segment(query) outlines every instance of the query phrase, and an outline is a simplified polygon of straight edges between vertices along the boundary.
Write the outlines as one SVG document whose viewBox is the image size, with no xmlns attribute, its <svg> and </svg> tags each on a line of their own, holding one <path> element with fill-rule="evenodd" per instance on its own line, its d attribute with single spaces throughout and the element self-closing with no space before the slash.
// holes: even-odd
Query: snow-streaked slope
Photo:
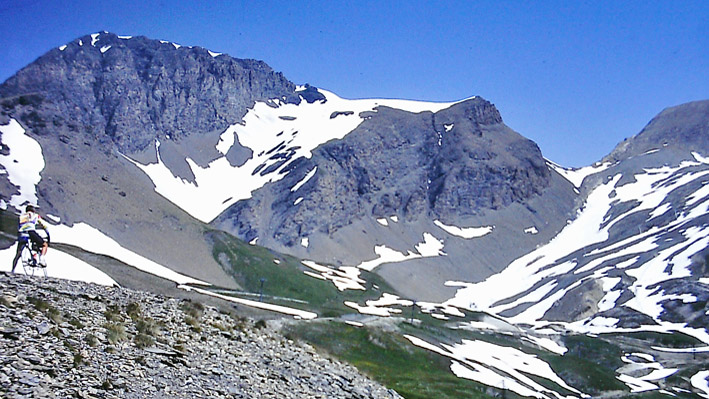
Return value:
<svg viewBox="0 0 709 399">
<path fill-rule="evenodd" d="M 87 251 L 112 257 L 140 270 L 166 279 L 174 282 L 178 284 L 188 284 L 211 285 L 202 281 L 183 275 L 153 261 L 137 254 L 123 247 L 114 240 L 104 234 L 95 228 L 84 223 L 77 223 L 71 227 L 63 225 L 53 226 L 50 230 L 51 232 L 52 242 L 68 244 L 81 248 Z"/>
<path fill-rule="evenodd" d="M 9 124 L 0 126 L 2 143 L 7 149 L 9 155 L 0 155 L 0 164 L 2 173 L 7 173 L 9 182 L 17 187 L 19 194 L 11 195 L 10 204 L 18 211 L 23 211 L 25 204 L 37 205 L 37 186 L 41 180 L 41 173 L 45 166 L 45 161 L 40 144 L 28 135 L 16 120 L 11 119 Z M 201 281 L 177 273 L 164 266 L 143 257 L 121 246 L 115 241 L 98 230 L 84 223 L 76 223 L 71 227 L 64 225 L 49 226 L 53 243 L 63 243 L 73 245 L 87 251 L 112 257 L 141 270 L 181 284 L 193 284 L 210 285 Z M 116 282 L 104 273 L 82 261 L 55 249 L 51 248 L 47 255 L 47 272 L 48 276 L 112 285 Z M 1 270 L 10 270 L 17 245 L 0 252 L 4 262 Z M 22 267 L 19 264 L 15 271 L 21 271 Z M 92 39 L 98 41 L 98 34 Z"/>
<path fill-rule="evenodd" d="M 337 268 L 319 264 L 310 260 L 305 260 L 301 263 L 314 271 L 305 271 L 305 274 L 311 277 L 320 279 L 330 281 L 341 291 L 348 290 L 365 290 L 365 282 L 360 276 L 362 270 L 371 271 L 377 267 L 385 263 L 393 263 L 402 262 L 413 259 L 442 256 L 446 255 L 442 250 L 444 247 L 444 242 L 429 233 L 423 233 L 423 242 L 414 245 L 415 251 L 410 250 L 405 254 L 382 245 L 375 246 L 372 251 L 378 256 L 371 260 L 361 262 L 360 264 L 352 266 L 341 266 Z M 348 305 L 359 310 L 359 306 Z M 380 315 L 389 312 L 383 311 Z M 363 309 L 370 305 L 366 305 Z"/>
<path fill-rule="evenodd" d="M 461 344 L 449 345 L 443 344 L 439 346 L 410 335 L 404 335 L 412 344 L 452 359 L 451 370 L 456 376 L 476 381 L 486 385 L 502 389 L 507 389 L 525 397 L 548 398 L 558 398 L 567 396 L 546 387 L 535 380 L 541 379 L 546 380 L 576 395 L 571 397 L 587 397 L 589 396 L 568 385 L 554 372 L 548 364 L 537 357 L 526 353 L 518 349 L 499 345 L 479 340 L 463 340 Z"/>
<path fill-rule="evenodd" d="M 238 303 L 255 308 L 271 311 L 292 316 L 300 319 L 309 320 L 317 318 L 317 314 L 312 312 L 302 310 L 284 306 L 272 304 L 224 295 L 195 287 L 179 286 L 178 288 L 187 289 L 185 290 L 194 291 L 206 295 L 222 299 L 231 302 Z"/>
<path fill-rule="evenodd" d="M 628 386 L 632 392 L 642 392 L 656 390 L 660 388 L 655 382 L 662 380 L 676 373 L 679 370 L 675 368 L 666 368 L 660 363 L 654 360 L 654 356 L 643 353 L 632 353 L 630 354 L 625 354 L 621 359 L 626 365 L 617 370 L 619 374 L 617 378 Z"/>
<path fill-rule="evenodd" d="M 21 212 L 26 204 L 37 205 L 37 185 L 41 180 L 41 173 L 45 166 L 45 161 L 40 144 L 35 140 L 28 136 L 20 124 L 12 118 L 7 125 L 0 125 L 0 140 L 8 151 L 7 155 L 0 155 L 0 173 L 7 174 L 9 182 L 17 187 L 19 194 L 13 194 L 10 198 L 9 205 Z M 113 285 L 117 283 L 104 273 L 90 265 L 63 252 L 50 248 L 47 254 L 47 276 L 55 277 L 107 285 Z M 16 253 L 17 243 L 10 248 L 0 251 L 0 270 L 11 271 L 12 261 Z M 20 273 L 24 272 L 20 260 L 14 271 Z"/>
<path fill-rule="evenodd" d="M 462 287 L 447 304 L 497 314 L 506 313 L 510 322 L 542 326 L 548 323 L 544 317 L 566 294 L 588 281 L 596 281 L 606 295 L 597 304 L 599 312 L 623 306 L 648 316 L 656 323 L 637 328 L 663 332 L 680 331 L 709 343 L 709 333 L 706 329 L 689 327 L 684 323 L 663 319 L 664 303 L 673 300 L 691 304 L 697 300 L 692 294 L 668 294 L 661 284 L 691 276 L 690 266 L 692 257 L 709 246 L 709 225 L 695 221 L 709 212 L 709 191 L 706 184 L 709 179 L 709 168 L 704 157 L 694 153 L 694 159 L 673 167 L 648 168 L 626 180 L 621 174 L 609 175 L 606 181 L 594 188 L 577 216 L 549 243 L 514 261 L 506 269 L 482 282 L 473 284 L 450 282 L 452 286 Z M 572 330 L 597 333 L 629 330 L 617 327 L 618 319 L 596 316 L 566 325 Z M 629 233 L 618 238 L 610 238 L 611 231 L 619 225 Z M 619 285 L 621 273 L 629 277 L 630 286 Z M 678 194 L 691 186 L 694 191 L 678 199 Z M 656 255 L 651 257 L 643 256 L 654 251 Z M 659 218 L 669 212 L 672 217 Z M 645 222 L 638 225 L 639 217 Z M 622 293 L 624 300 L 619 302 Z"/>
<path fill-rule="evenodd" d="M 50 247 L 46 255 L 47 265 L 46 271 L 48 276 L 58 278 L 93 283 L 110 286 L 118 284 L 109 276 L 92 266 L 70 255 Z M 0 250 L 0 271 L 10 272 L 12 261 L 16 253 L 17 243 L 11 247 L 4 250 Z M 19 259 L 14 273 L 24 273 L 24 269 Z"/>
<path fill-rule="evenodd" d="M 585 178 L 593 174 L 601 172 L 607 169 L 611 166 L 611 162 L 599 163 L 582 168 L 572 169 L 563 167 L 547 159 L 548 166 L 557 172 L 571 183 L 578 189 L 582 184 Z"/>
<path fill-rule="evenodd" d="M 411 112 L 437 111 L 453 106 L 455 102 L 437 103 L 400 100 L 369 99 L 353 100 L 343 99 L 330 92 L 318 90 L 326 97 L 326 101 L 302 102 L 298 105 L 284 103 L 277 99 L 256 103 L 243 118 L 243 122 L 233 125 L 224 131 L 215 147 L 222 155 L 203 168 L 191 159 L 186 159 L 195 177 L 194 183 L 175 176 L 163 162 L 160 156 L 159 143 L 155 143 L 158 163 L 144 165 L 136 161 L 130 160 L 151 178 L 157 192 L 198 219 L 208 223 L 237 201 L 250 198 L 252 192 L 268 183 L 282 179 L 289 164 L 299 157 L 309 158 L 313 149 L 330 140 L 342 138 L 357 127 L 366 118 L 361 113 L 374 110 L 379 106 L 393 107 Z M 241 145 L 253 151 L 253 156 L 241 166 L 232 166 L 225 156 L 236 143 L 237 138 Z M 238 182 L 238 184 L 225 184 L 225 182 Z"/>
<path fill-rule="evenodd" d="M 20 194 L 13 194 L 10 198 L 9 204 L 18 210 L 23 210 L 25 204 L 37 205 L 37 197 L 36 186 L 41 180 L 40 173 L 45 168 L 45 163 L 39 143 L 27 135 L 21 125 L 12 118 L 7 125 L 0 125 L 0 142 L 9 149 L 9 153 L 5 155 L 0 154 L 0 174 L 7 174 L 10 182 L 18 188 Z"/>
</svg>

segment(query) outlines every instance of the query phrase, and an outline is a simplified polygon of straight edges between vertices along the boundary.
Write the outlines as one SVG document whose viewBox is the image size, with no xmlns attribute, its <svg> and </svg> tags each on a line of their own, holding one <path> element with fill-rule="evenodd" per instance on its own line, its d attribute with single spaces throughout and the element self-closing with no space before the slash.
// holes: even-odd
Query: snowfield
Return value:
<svg viewBox="0 0 709 399">
<path fill-rule="evenodd" d="M 597 303 L 600 311 L 620 306 L 628 307 L 651 317 L 658 324 L 642 327 L 638 330 L 670 332 L 680 331 L 709 343 L 709 334 L 706 329 L 694 328 L 662 319 L 663 303 L 669 300 L 678 300 L 689 304 L 697 300 L 693 295 L 671 295 L 657 289 L 658 284 L 671 280 L 690 277 L 691 257 L 709 246 L 709 226 L 690 226 L 691 221 L 709 212 L 709 190 L 705 184 L 688 195 L 683 208 L 677 210 L 666 200 L 671 192 L 699 181 L 705 181 L 709 175 L 706 158 L 694 153 L 694 161 L 686 161 L 677 166 L 648 169 L 633 176 L 630 182 L 621 183 L 621 175 L 610 176 L 590 193 L 587 202 L 578 212 L 578 216 L 547 244 L 514 261 L 503 271 L 479 283 L 449 282 L 450 286 L 460 287 L 455 297 L 445 303 L 452 306 L 496 314 L 513 309 L 525 303 L 533 304 L 506 320 L 512 323 L 523 323 L 541 327 L 550 324 L 543 320 L 545 313 L 568 292 L 589 280 L 597 280 L 606 295 Z M 660 227 L 655 226 L 646 230 L 639 226 L 637 233 L 618 242 L 609 241 L 609 231 L 628 217 L 648 212 L 648 221 L 672 211 L 676 217 Z M 567 324 L 567 328 L 580 332 L 620 332 L 616 323 L 600 317 Z M 634 282 L 623 292 L 617 287 L 621 279 L 608 274 L 622 269 Z M 608 217 L 611 206 L 629 204 L 624 213 Z M 658 249 L 660 244 L 665 245 L 654 258 L 644 259 L 642 254 Z M 618 304 L 622 292 L 632 293 L 631 297 Z M 562 284 L 560 279 L 574 276 L 574 283 Z"/>
<path fill-rule="evenodd" d="M 366 111 L 376 112 L 377 106 L 386 106 L 412 112 L 437 111 L 450 107 L 457 102 L 438 103 L 398 100 L 373 99 L 353 100 L 343 99 L 328 91 L 319 90 L 328 100 L 309 103 L 302 101 L 300 105 L 284 103 L 277 99 L 256 103 L 243 118 L 243 122 L 233 125 L 224 131 L 215 147 L 222 155 L 203 168 L 190 159 L 186 159 L 195 177 L 195 183 L 176 177 L 162 161 L 159 142 L 156 142 L 157 163 L 145 165 L 125 157 L 150 177 L 157 192 L 199 220 L 209 222 L 237 201 L 251 197 L 251 193 L 268 183 L 282 179 L 286 174 L 281 173 L 294 160 L 300 157 L 310 158 L 312 150 L 330 140 L 342 138 L 357 127 L 365 118 L 359 114 Z M 241 145 L 253 151 L 253 157 L 241 166 L 232 166 L 226 158 L 226 154 L 236 143 L 237 138 Z M 316 173 L 314 169 L 291 189 L 295 191 Z M 224 180 L 239 181 L 240 185 L 224 185 Z M 282 162 L 283 157 L 287 157 L 288 161 Z"/>
<path fill-rule="evenodd" d="M 112 278 L 94 267 L 70 255 L 50 247 L 46 255 L 47 265 L 46 271 L 48 276 L 63 279 L 93 283 L 110 286 L 118 285 Z M 11 247 L 0 251 L 0 271 L 10 272 L 12 261 L 15 255 L 17 244 Z M 19 259 L 14 273 L 24 273 L 23 267 Z M 43 275 L 41 270 L 37 270 L 34 275 Z"/>
</svg>

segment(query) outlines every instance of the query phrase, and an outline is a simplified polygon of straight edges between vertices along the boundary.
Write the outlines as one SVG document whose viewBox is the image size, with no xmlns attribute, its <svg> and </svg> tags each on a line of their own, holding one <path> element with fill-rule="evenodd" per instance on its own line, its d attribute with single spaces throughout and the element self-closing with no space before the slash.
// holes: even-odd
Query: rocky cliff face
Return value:
<svg viewBox="0 0 709 399">
<path fill-rule="evenodd" d="M 214 223 L 248 240 L 260 236 L 273 237 L 285 246 L 297 245 L 300 238 L 317 232 L 329 235 L 359 219 L 396 217 L 412 222 L 422 219 L 437 219 L 454 223 L 463 218 L 477 215 L 486 210 L 499 210 L 515 202 L 521 203 L 542 193 L 550 184 L 551 174 L 537 146 L 505 126 L 493 104 L 477 97 L 436 113 L 424 112 L 416 114 L 382 106 L 365 117 L 365 121 L 343 139 L 327 143 L 315 150 L 311 159 L 297 161 L 286 178 L 255 193 L 253 199 L 240 202 L 220 216 Z M 311 170 L 317 171 L 296 193 L 290 189 Z M 292 206 L 301 196 L 304 206 Z"/>
<path fill-rule="evenodd" d="M 260 61 L 236 59 L 197 47 L 187 47 L 142 37 L 122 38 L 108 32 L 82 37 L 50 51 L 0 85 L 0 123 L 5 124 L 11 119 L 19 121 L 28 136 L 40 143 L 41 153 L 35 155 L 44 161 L 40 182 L 36 188 L 43 213 L 57 216 L 63 224 L 87 223 L 118 241 L 121 245 L 181 272 L 215 281 L 225 279 L 220 266 L 212 259 L 210 245 L 202 239 L 203 226 L 155 192 L 152 183 L 132 164 L 124 158 L 123 154 L 155 163 L 154 145 L 158 139 L 168 151 L 163 157 L 173 168 L 175 175 L 191 181 L 193 175 L 185 160 L 187 156 L 201 164 L 211 161 L 217 152 L 214 148 L 223 129 L 238 122 L 254 101 L 278 98 L 284 102 L 314 101 L 318 98 L 311 88 L 294 95 L 295 85 Z M 0 199 L 6 203 L 17 190 L 4 173 L 0 178 Z M 22 148 L 10 149 L 3 144 L 2 150 L 21 154 Z"/>
<path fill-rule="evenodd" d="M 122 39 L 110 32 L 85 36 L 57 49 L 52 50 L 7 80 L 0 88 L 3 109 L 14 113 L 37 134 L 59 136 L 63 142 L 80 143 L 87 141 L 101 143 L 104 150 L 110 150 L 112 145 L 125 154 L 143 150 L 157 139 L 181 140 L 191 135 L 221 130 L 240 120 L 247 108 L 257 99 L 282 98 L 286 101 L 300 102 L 300 97 L 293 95 L 295 86 L 280 73 L 275 72 L 262 61 L 237 59 L 224 55 L 218 55 L 200 47 L 187 47 L 141 37 Z"/>
<path fill-rule="evenodd" d="M 382 248 L 396 252 L 399 260 L 378 269 L 396 289 L 408 295 L 441 300 L 455 291 L 443 285 L 448 280 L 478 280 L 486 277 L 557 232 L 573 209 L 576 196 L 571 185 L 549 168 L 537 145 L 507 127 L 493 104 L 478 96 L 437 111 L 411 112 L 380 105 L 373 110 L 360 113 L 361 123 L 342 139 L 329 141 L 314 149 L 311 156 L 297 159 L 281 172 L 283 177 L 253 192 L 251 198 L 237 202 L 211 223 L 247 241 L 257 240 L 259 245 L 307 259 L 339 266 L 352 266 L 381 258 Z M 444 230 L 442 225 L 489 231 L 482 237 L 467 236 Z M 441 248 L 423 255 L 419 244 L 427 240 Z M 274 148 L 272 158 L 291 156 Z"/>
</svg>

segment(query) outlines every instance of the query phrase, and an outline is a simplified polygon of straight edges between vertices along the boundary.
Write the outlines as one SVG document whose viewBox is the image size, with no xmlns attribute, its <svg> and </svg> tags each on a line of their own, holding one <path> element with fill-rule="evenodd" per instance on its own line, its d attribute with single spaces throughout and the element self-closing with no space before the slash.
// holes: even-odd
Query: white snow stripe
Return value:
<svg viewBox="0 0 709 399">
<path fill-rule="evenodd" d="M 267 310 L 279 313 L 293 316 L 308 320 L 317 318 L 317 314 L 312 312 L 304 311 L 298 309 L 272 304 L 233 297 L 212 292 L 201 288 L 185 286 L 182 285 L 177 287 L 188 290 L 192 290 L 199 293 L 219 298 L 228 301 L 241 304 L 259 309 Z"/>
<path fill-rule="evenodd" d="M 56 243 L 63 243 L 73 245 L 83 249 L 87 251 L 112 257 L 140 270 L 175 282 L 178 284 L 190 284 L 209 285 L 211 284 L 178 273 L 166 267 L 137 254 L 121 246 L 115 241 L 98 230 L 85 223 L 77 223 L 70 227 L 63 225 L 51 227 L 52 241 Z"/>
<path fill-rule="evenodd" d="M 9 182 L 18 188 L 20 194 L 13 194 L 10 198 L 9 205 L 22 212 L 26 203 L 37 205 L 37 196 L 36 187 L 41 179 L 41 173 L 45 166 L 45 162 L 40 144 L 28 135 L 19 123 L 12 118 L 7 125 L 0 125 L 0 133 L 3 144 L 9 148 L 9 155 L 0 155 L 0 165 L 7 173 Z"/>
<path fill-rule="evenodd" d="M 434 220 L 434 224 L 450 234 L 456 236 L 467 239 L 477 238 L 482 237 L 493 232 L 493 226 L 469 227 L 465 227 L 449 226 L 444 224 L 438 220 Z"/>
<path fill-rule="evenodd" d="M 305 184 L 314 176 L 317 171 L 317 166 L 316 166 L 308 172 L 304 177 L 304 178 L 294 185 L 290 190 L 291 192 L 295 192 L 296 191 Z"/>
</svg>

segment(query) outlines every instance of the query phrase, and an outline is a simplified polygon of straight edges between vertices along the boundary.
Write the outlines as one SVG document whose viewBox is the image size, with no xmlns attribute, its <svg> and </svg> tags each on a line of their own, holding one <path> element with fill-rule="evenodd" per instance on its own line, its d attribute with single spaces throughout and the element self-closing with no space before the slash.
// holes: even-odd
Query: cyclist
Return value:
<svg viewBox="0 0 709 399">
<path fill-rule="evenodd" d="M 47 233 L 47 238 L 49 238 L 47 225 L 36 211 L 34 205 L 27 205 L 24 213 L 20 214 L 18 233 L 18 241 L 16 254 L 13 263 L 11 272 L 14 272 L 17 262 L 21 256 L 22 249 L 32 241 L 37 248 L 41 248 L 41 251 L 38 262 L 40 266 L 46 267 L 45 257 L 48 247 L 48 242 L 36 232 L 37 228 L 42 229 Z"/>
</svg>

